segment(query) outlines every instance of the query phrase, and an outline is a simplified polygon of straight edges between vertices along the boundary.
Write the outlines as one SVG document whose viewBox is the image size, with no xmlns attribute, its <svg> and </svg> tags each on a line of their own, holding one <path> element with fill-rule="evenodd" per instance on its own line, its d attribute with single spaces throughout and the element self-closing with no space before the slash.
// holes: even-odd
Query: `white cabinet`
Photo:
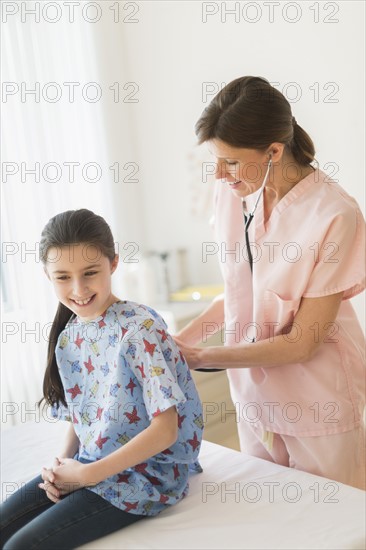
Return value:
<svg viewBox="0 0 366 550">
<path fill-rule="evenodd" d="M 225 369 L 216 373 L 191 371 L 199 393 L 202 403 L 205 428 L 204 429 L 204 439 L 228 447 L 239 450 L 239 440 L 237 434 L 237 430 L 235 410 L 233 403 L 230 396 L 229 385 Z M 169 303 L 154 307 L 164 318 L 168 326 L 169 331 L 173 334 L 184 326 L 202 311 L 207 304 L 195 303 Z M 210 339 L 207 343 L 201 345 L 222 345 L 221 338 L 221 334 L 217 334 Z"/>
<path fill-rule="evenodd" d="M 215 373 L 193 372 L 192 374 L 202 402 L 205 429 L 204 430 L 204 439 L 234 449 L 239 450 L 239 441 L 237 431 L 235 409 L 230 396 L 229 386 L 226 373 L 225 371 Z"/>
</svg>

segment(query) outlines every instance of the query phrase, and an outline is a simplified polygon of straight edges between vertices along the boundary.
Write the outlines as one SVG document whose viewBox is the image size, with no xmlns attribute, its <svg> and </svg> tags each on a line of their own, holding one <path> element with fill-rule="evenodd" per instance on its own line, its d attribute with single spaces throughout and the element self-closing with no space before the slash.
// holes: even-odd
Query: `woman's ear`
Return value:
<svg viewBox="0 0 366 550">
<path fill-rule="evenodd" d="M 278 163 L 281 159 L 282 158 L 285 146 L 283 143 L 275 142 L 273 143 L 272 143 L 268 149 L 268 153 L 267 154 L 271 153 L 271 156 L 273 163 Z"/>
<path fill-rule="evenodd" d="M 120 255 L 116 254 L 112 262 L 111 263 L 111 275 L 115 271 L 118 265 L 119 261 L 119 256 Z"/>
</svg>

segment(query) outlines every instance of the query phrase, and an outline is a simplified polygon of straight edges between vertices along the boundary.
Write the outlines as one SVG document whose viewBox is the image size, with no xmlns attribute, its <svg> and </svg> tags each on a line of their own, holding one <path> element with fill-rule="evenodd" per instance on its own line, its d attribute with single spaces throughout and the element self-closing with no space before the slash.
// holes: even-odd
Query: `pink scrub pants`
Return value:
<svg viewBox="0 0 366 550">
<path fill-rule="evenodd" d="M 365 474 L 365 428 L 364 423 L 353 430 L 337 434 L 308 437 L 298 437 L 263 431 L 259 426 L 248 423 L 244 426 L 240 426 L 239 434 L 241 449 L 244 453 L 282 465 L 334 480 L 366 491 Z"/>
</svg>

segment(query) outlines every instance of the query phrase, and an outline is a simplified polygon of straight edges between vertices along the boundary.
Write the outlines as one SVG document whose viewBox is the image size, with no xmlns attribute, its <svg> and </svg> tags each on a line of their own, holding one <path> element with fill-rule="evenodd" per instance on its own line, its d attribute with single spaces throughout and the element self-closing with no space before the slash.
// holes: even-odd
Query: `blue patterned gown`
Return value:
<svg viewBox="0 0 366 550">
<path fill-rule="evenodd" d="M 178 438 L 172 446 L 147 460 L 106 479 L 88 489 L 98 494 L 120 509 L 132 513 L 152 516 L 157 514 L 167 507 L 180 501 L 188 492 L 188 470 L 202 471 L 197 461 L 203 428 L 202 406 L 188 367 L 176 344 L 167 332 L 164 320 L 152 308 L 129 301 L 116 301 L 96 320 L 83 322 L 76 316 L 72 317 L 58 338 L 56 349 L 56 357 L 68 407 L 53 408 L 53 415 L 72 422 L 80 443 L 79 451 L 75 458 L 84 463 L 93 462 L 108 455 L 125 444 L 150 425 L 152 418 L 174 405 L 178 412 Z"/>
</svg>

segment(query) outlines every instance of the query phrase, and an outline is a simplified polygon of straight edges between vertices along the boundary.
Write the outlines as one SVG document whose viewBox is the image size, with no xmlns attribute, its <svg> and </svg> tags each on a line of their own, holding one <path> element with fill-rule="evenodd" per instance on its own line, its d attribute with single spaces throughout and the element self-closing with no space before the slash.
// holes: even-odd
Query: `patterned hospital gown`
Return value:
<svg viewBox="0 0 366 550">
<path fill-rule="evenodd" d="M 56 348 L 56 357 L 68 407 L 53 408 L 53 415 L 72 422 L 80 443 L 79 451 L 75 458 L 84 463 L 93 462 L 106 456 L 127 443 L 135 436 L 149 426 L 152 418 L 172 406 L 176 406 L 178 414 L 178 439 L 172 446 L 147 460 L 110 477 L 88 489 L 98 494 L 120 509 L 134 514 L 155 515 L 168 506 L 179 502 L 188 492 L 188 471 L 202 471 L 197 460 L 201 442 L 203 427 L 202 406 L 187 364 L 172 338 L 166 331 L 167 327 L 163 319 L 151 308 L 130 301 L 116 301 L 104 313 L 93 321 L 83 322 L 76 316 L 72 317 L 59 337 Z"/>
</svg>

